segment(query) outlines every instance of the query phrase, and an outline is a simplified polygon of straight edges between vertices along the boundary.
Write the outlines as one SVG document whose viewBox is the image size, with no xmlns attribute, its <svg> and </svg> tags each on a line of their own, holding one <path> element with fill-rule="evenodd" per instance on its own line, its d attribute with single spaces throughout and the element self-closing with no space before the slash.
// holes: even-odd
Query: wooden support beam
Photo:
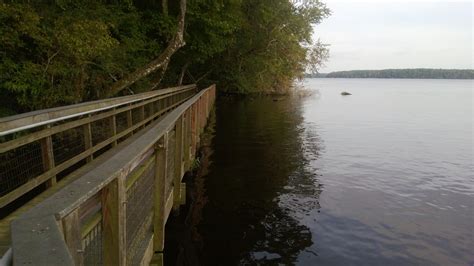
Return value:
<svg viewBox="0 0 474 266">
<path fill-rule="evenodd" d="M 104 240 L 103 253 L 104 265 L 113 265 L 124 266 L 126 263 L 126 242 L 125 217 L 126 207 L 125 203 L 126 199 L 125 182 L 125 177 L 121 176 L 114 180 L 106 187 L 102 191 L 102 205 L 103 227 L 103 232 Z"/>
<path fill-rule="evenodd" d="M 186 184 L 184 183 L 180 183 L 180 204 L 182 205 L 186 204 Z"/>
<path fill-rule="evenodd" d="M 174 193 L 173 208 L 175 210 L 179 209 L 180 203 L 180 190 L 181 192 L 180 186 L 182 175 L 182 167 L 183 145 L 183 116 L 180 116 L 176 122 L 175 127 L 175 149 L 174 154 L 175 156 L 174 161 L 175 167 L 174 172 L 173 189 Z"/>
<path fill-rule="evenodd" d="M 92 138 L 91 123 L 88 123 L 83 126 L 84 136 L 85 149 L 86 151 L 92 148 L 93 146 Z M 86 159 L 87 162 L 89 162 L 93 160 L 93 156 L 91 153 Z"/>
<path fill-rule="evenodd" d="M 129 110 L 126 112 L 127 128 L 131 128 L 133 124 L 132 117 L 132 110 L 133 109 Z M 133 135 L 133 131 L 128 135 L 129 136 Z"/>
<path fill-rule="evenodd" d="M 111 131 L 111 136 L 113 137 L 117 135 L 117 128 L 116 119 L 116 115 L 112 115 L 111 117 L 110 115 Z M 115 147 L 117 144 L 117 140 L 114 140 L 112 143 L 112 147 Z M 114 109 L 115 111 L 115 108 Z"/>
<path fill-rule="evenodd" d="M 190 126 L 192 117 L 192 112 L 191 114 L 190 109 L 189 109 L 185 112 L 186 118 L 185 128 L 184 139 L 184 172 L 189 171 L 190 167 L 191 157 L 190 152 L 191 140 L 190 136 L 191 130 Z"/>
<path fill-rule="evenodd" d="M 154 184 L 155 188 L 154 199 L 154 215 L 153 226 L 154 230 L 153 243 L 153 252 L 162 252 L 164 248 L 165 218 L 165 214 L 166 194 L 165 186 L 168 167 L 167 164 L 168 134 L 166 132 L 165 134 L 158 142 L 155 147 L 155 175 Z"/>
<path fill-rule="evenodd" d="M 45 172 L 49 171 L 55 167 L 55 163 L 53 151 L 52 137 L 48 135 L 48 137 L 42 139 L 41 142 L 41 148 L 42 156 L 43 168 Z M 48 179 L 46 183 L 47 187 L 51 187 L 53 186 L 57 183 L 56 179 L 56 175 L 55 175 Z M 50 126 L 51 125 L 46 126 L 49 128 Z"/>
<path fill-rule="evenodd" d="M 140 122 L 144 120 L 145 118 L 145 107 L 143 104 L 140 108 L 139 106 L 139 118 Z M 144 125 L 140 128 L 144 128 L 145 127 L 145 123 Z"/>
<path fill-rule="evenodd" d="M 197 137 L 198 139 L 197 132 L 197 105 L 198 104 L 194 103 L 191 108 L 192 112 L 192 156 L 195 157 L 196 157 L 197 144 Z"/>
<path fill-rule="evenodd" d="M 70 254 L 73 259 L 75 265 L 83 265 L 84 261 L 83 260 L 83 252 L 81 232 L 81 228 L 79 218 L 79 210 L 77 209 L 71 213 L 67 216 L 62 219 L 62 223 L 64 238 Z"/>
<path fill-rule="evenodd" d="M 187 122 L 189 118 L 187 111 L 186 110 L 183 114 L 183 154 L 182 158 L 183 170 L 183 175 L 187 170 L 186 168 L 187 164 L 187 156 L 188 158 L 187 151 Z"/>
<path fill-rule="evenodd" d="M 162 266 L 164 265 L 163 254 L 164 253 L 155 253 L 150 263 L 150 266 Z"/>
<path fill-rule="evenodd" d="M 205 118 L 207 118 L 209 113 L 209 91 L 206 91 L 204 95 L 205 112 Z"/>
</svg>

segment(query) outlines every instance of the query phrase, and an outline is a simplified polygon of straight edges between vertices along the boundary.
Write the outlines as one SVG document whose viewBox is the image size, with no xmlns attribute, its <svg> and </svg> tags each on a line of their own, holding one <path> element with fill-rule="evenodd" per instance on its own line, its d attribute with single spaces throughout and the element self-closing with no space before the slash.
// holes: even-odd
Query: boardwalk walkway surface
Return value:
<svg viewBox="0 0 474 266">
<path fill-rule="evenodd" d="M 185 186 L 181 182 L 184 173 L 190 168 L 196 152 L 200 133 L 203 129 L 215 98 L 215 86 L 210 87 L 197 93 L 194 85 L 154 92 L 47 110 L 0 120 L 1 149 L 0 166 L 2 220 L 0 224 L 0 244 L 3 252 L 12 247 L 14 264 L 75 265 L 107 264 L 122 265 L 148 264 L 154 256 L 156 262 L 161 262 L 164 242 L 164 226 L 172 208 L 177 208 L 184 202 Z M 34 198 L 7 216 L 3 214 L 29 197 Z"/>
</svg>

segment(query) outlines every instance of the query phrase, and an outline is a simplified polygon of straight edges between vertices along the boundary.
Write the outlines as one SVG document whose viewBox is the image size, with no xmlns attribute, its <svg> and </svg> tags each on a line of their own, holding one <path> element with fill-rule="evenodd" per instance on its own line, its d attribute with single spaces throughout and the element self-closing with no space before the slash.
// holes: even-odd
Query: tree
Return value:
<svg viewBox="0 0 474 266">
<path fill-rule="evenodd" d="M 130 86 L 139 80 L 147 76 L 157 70 L 161 68 L 161 72 L 158 78 L 154 80 L 150 88 L 151 91 L 159 85 L 166 70 L 173 54 L 180 48 L 185 45 L 184 37 L 184 31 L 186 8 L 186 0 L 180 0 L 179 9 L 178 24 L 177 31 L 166 48 L 158 57 L 142 67 L 141 67 L 112 85 L 105 96 L 107 97 L 115 95 L 124 89 Z M 162 0 L 163 5 L 162 5 L 165 15 L 167 15 L 167 0 Z"/>
<path fill-rule="evenodd" d="M 9 1 L 0 2 L 0 97 L 4 113 L 19 112 L 70 104 L 113 96 L 146 91 L 183 83 L 198 83 L 201 87 L 216 82 L 221 91 L 236 93 L 285 93 L 295 78 L 301 78 L 306 69 L 317 69 L 327 56 L 327 47 L 318 42 L 314 43 L 311 38 L 313 26 L 329 15 L 329 11 L 320 1 L 309 1 L 302 5 L 296 5 L 287 0 L 182 0 L 178 1 L 160 0 L 21 0 Z"/>
</svg>

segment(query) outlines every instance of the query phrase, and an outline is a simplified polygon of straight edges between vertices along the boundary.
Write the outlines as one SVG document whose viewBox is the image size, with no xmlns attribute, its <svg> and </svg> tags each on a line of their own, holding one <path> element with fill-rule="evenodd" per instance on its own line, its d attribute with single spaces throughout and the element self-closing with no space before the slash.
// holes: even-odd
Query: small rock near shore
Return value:
<svg viewBox="0 0 474 266">
<path fill-rule="evenodd" d="M 345 95 L 343 96 L 349 95 L 353 95 L 351 93 L 347 92 L 343 91 L 345 92 L 341 92 L 341 95 Z"/>
</svg>

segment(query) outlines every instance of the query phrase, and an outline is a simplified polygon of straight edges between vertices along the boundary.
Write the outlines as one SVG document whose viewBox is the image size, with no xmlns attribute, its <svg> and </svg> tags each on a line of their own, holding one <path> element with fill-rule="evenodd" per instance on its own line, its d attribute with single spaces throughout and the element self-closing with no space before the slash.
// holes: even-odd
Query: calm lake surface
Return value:
<svg viewBox="0 0 474 266">
<path fill-rule="evenodd" d="M 217 103 L 213 136 L 207 148 L 209 156 L 204 172 L 190 183 L 193 203 L 181 236 L 167 241 L 179 246 L 175 252 L 181 254 L 178 265 L 198 260 L 200 265 L 448 265 L 474 265 L 474 242 L 473 81 L 463 80 L 311 79 L 304 81 L 306 88 L 317 91 L 313 96 L 298 99 L 289 98 L 221 99 Z M 340 96 L 341 91 L 352 92 L 352 96 Z"/>
</svg>

